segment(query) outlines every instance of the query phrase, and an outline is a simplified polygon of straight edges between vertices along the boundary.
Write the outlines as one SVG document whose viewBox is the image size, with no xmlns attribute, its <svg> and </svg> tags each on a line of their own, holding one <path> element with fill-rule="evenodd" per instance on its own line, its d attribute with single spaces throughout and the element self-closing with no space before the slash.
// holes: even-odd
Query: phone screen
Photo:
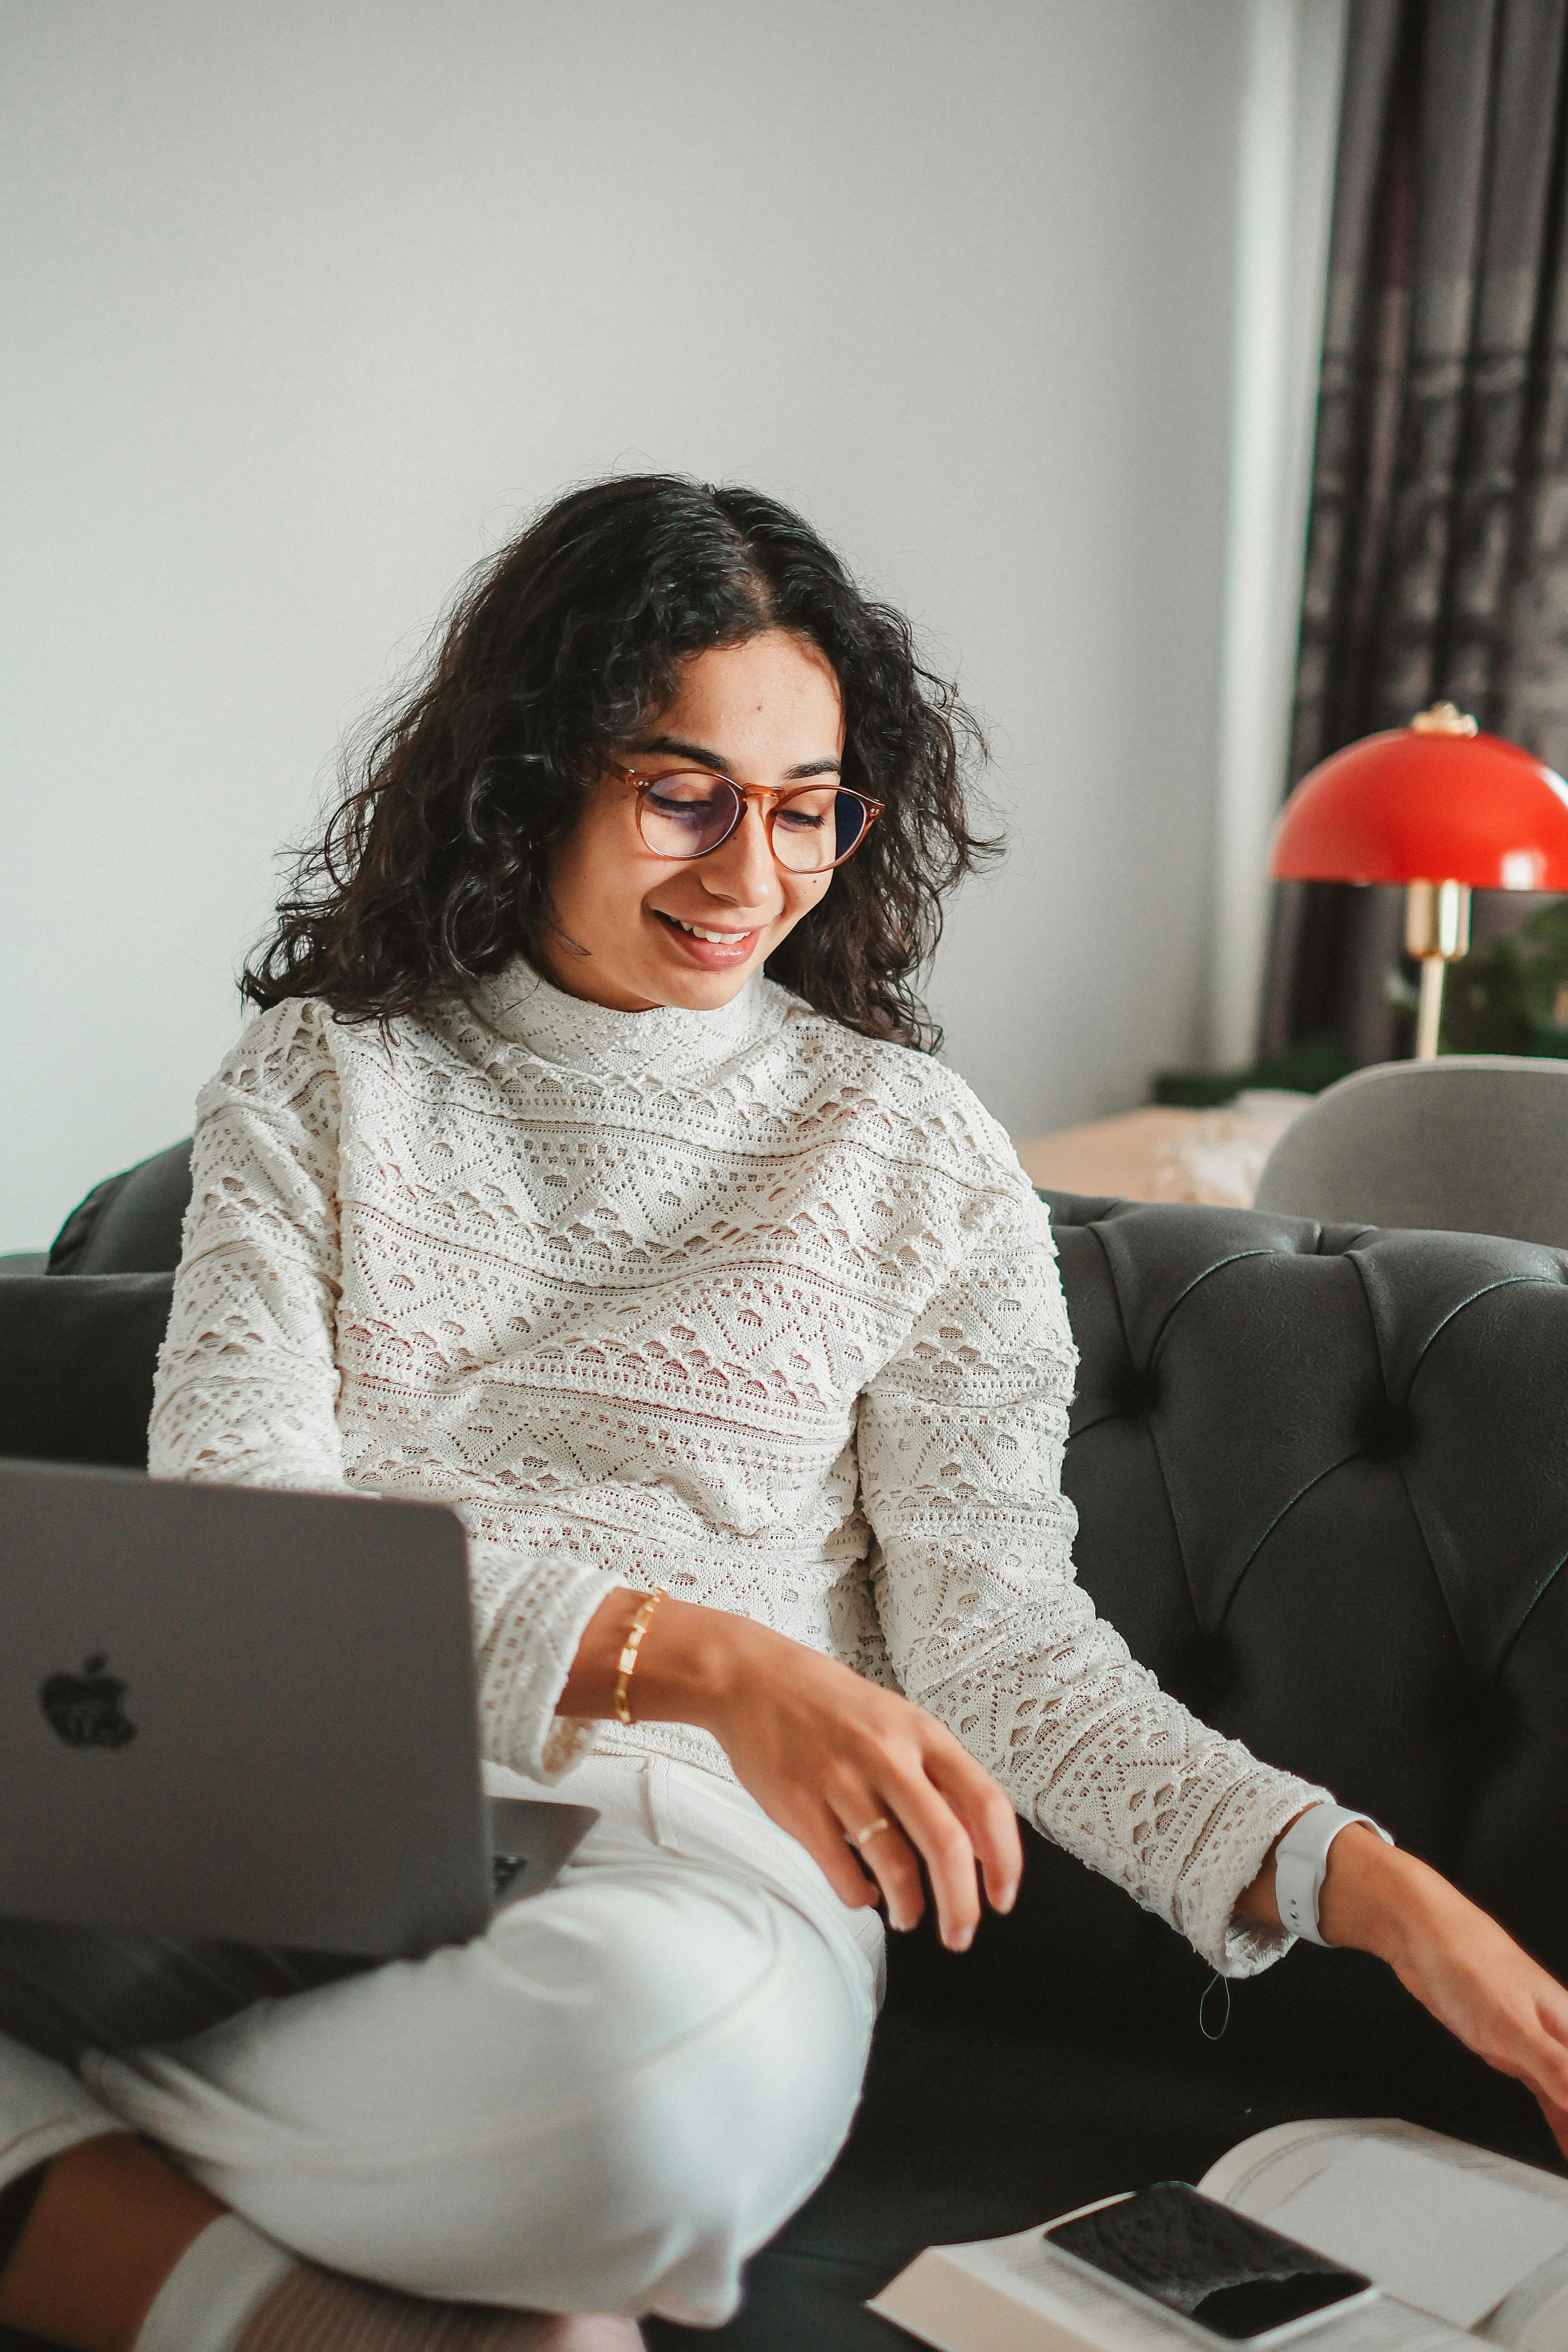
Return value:
<svg viewBox="0 0 1568 2352">
<path fill-rule="evenodd" d="M 1230 2342 L 1246 2342 L 1367 2292 L 1372 2282 L 1182 2183 L 1167 2182 L 1046 2231 L 1046 2242 L 1121 2284 L 1194 2321 Z"/>
</svg>

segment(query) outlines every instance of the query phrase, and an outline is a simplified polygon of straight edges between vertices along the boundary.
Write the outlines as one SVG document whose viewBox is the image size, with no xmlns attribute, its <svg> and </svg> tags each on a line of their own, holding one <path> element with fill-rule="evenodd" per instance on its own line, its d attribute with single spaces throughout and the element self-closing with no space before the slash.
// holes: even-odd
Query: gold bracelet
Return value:
<svg viewBox="0 0 1568 2352">
<path fill-rule="evenodd" d="M 670 1596 L 661 1585 L 644 1601 L 635 1616 L 618 1661 L 618 1672 L 614 1692 L 614 1705 L 616 1717 L 622 1724 L 631 1726 L 634 1720 L 629 1703 L 629 1683 L 637 1663 L 639 1650 L 652 1617 L 659 1603 Z"/>
</svg>

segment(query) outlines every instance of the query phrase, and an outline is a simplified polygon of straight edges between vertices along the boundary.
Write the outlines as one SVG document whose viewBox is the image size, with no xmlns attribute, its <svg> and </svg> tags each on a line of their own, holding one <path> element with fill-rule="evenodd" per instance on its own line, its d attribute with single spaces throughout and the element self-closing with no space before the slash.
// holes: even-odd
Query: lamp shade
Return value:
<svg viewBox="0 0 1568 2352">
<path fill-rule="evenodd" d="M 1442 706 L 1405 728 L 1369 735 L 1331 755 L 1308 774 L 1287 800 L 1275 834 L 1269 870 L 1279 879 L 1333 880 L 1364 884 L 1454 881 L 1477 887 L 1568 892 L 1568 783 L 1531 754 L 1504 739 L 1474 731 L 1474 723 Z"/>
</svg>

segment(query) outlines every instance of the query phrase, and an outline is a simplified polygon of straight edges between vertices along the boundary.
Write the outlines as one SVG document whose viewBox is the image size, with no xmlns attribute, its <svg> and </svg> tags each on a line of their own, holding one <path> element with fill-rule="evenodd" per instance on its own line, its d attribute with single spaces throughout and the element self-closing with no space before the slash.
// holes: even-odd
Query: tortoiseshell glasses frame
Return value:
<svg viewBox="0 0 1568 2352">
<path fill-rule="evenodd" d="M 745 783 L 709 769 L 679 766 L 652 776 L 608 760 L 604 768 L 637 793 L 637 824 L 645 845 L 655 855 L 676 862 L 709 856 L 731 838 L 742 821 L 748 801 L 760 803 L 770 851 L 782 870 L 801 874 L 830 872 L 854 856 L 886 804 L 847 788 L 832 775 L 775 789 Z M 782 839 L 778 828 L 781 816 L 785 820 Z"/>
</svg>

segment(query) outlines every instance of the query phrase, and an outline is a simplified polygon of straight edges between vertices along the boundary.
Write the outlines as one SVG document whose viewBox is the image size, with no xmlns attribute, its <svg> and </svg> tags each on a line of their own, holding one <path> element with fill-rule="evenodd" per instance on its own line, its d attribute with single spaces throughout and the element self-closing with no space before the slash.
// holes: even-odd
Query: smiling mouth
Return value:
<svg viewBox="0 0 1568 2352">
<path fill-rule="evenodd" d="M 697 926 L 661 910 L 657 910 L 659 919 L 688 935 L 709 943 L 725 946 L 738 945 L 754 935 L 755 926 L 738 931 L 721 931 Z"/>
</svg>

